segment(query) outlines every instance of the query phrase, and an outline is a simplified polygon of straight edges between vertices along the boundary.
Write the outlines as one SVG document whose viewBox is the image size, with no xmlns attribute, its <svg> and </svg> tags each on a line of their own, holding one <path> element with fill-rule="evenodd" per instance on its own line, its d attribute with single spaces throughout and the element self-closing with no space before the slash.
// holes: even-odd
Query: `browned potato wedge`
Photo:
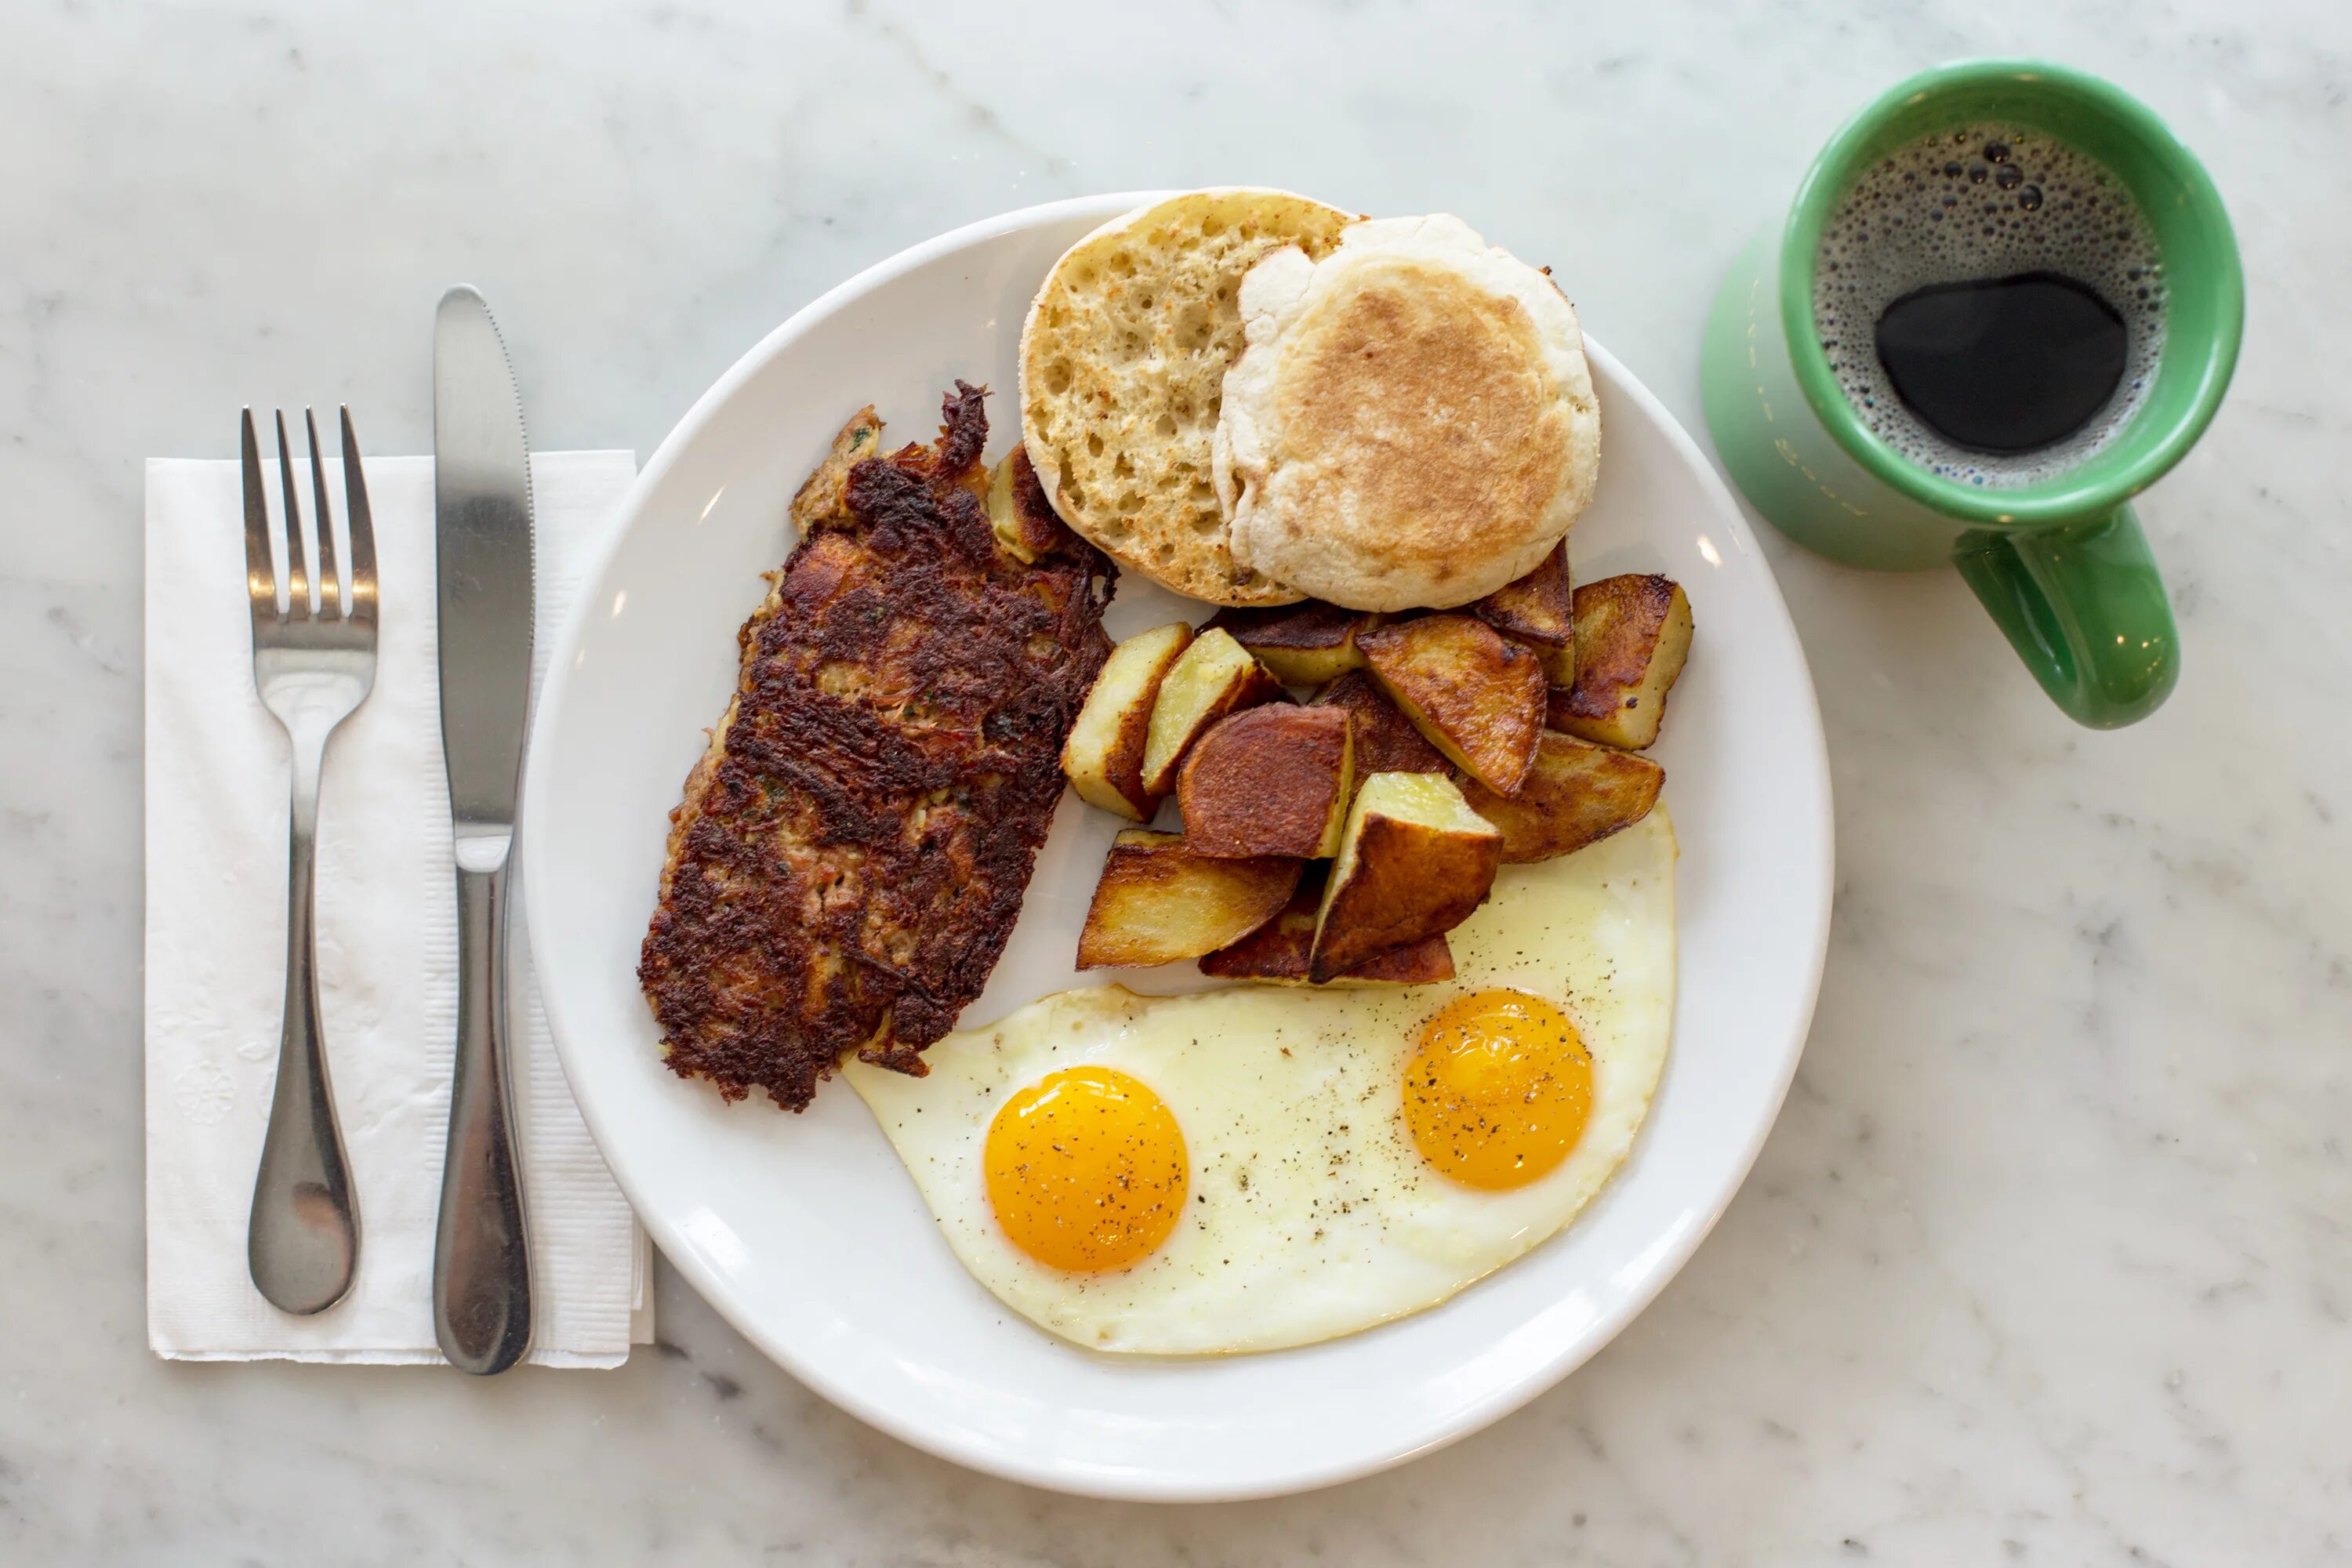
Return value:
<svg viewBox="0 0 2352 1568">
<path fill-rule="evenodd" d="M 1448 773 L 1450 764 L 1384 694 L 1368 672 L 1358 670 L 1343 676 L 1314 699 L 1314 705 L 1345 708 L 1354 718 L 1355 772 L 1360 779 L 1378 772 Z"/>
<path fill-rule="evenodd" d="M 1198 853 L 1214 857 L 1286 856 L 1328 858 L 1338 851 L 1353 786 L 1351 714 L 1339 707 L 1300 707 L 1286 703 L 1260 706 L 1230 715 L 1211 728 L 1192 747 L 1180 771 L 1178 795 L 1187 844 Z"/>
<path fill-rule="evenodd" d="M 1360 633 L 1377 625 L 1380 617 L 1371 613 L 1346 609 L 1314 599 L 1292 605 L 1260 608 L 1240 607 L 1223 609 L 1207 625 L 1228 632 L 1286 685 L 1319 686 L 1362 667 L 1364 660 L 1355 643 Z"/>
<path fill-rule="evenodd" d="M 1564 542 L 1533 572 L 1469 606 L 1469 611 L 1508 637 L 1529 647 L 1543 667 L 1548 683 L 1557 688 L 1573 685 L 1575 666 L 1571 582 Z"/>
<path fill-rule="evenodd" d="M 1191 626 L 1180 621 L 1140 633 L 1119 643 L 1110 654 L 1087 695 L 1063 751 L 1062 767 L 1079 796 L 1092 805 L 1140 822 L 1150 820 L 1164 796 L 1144 790 L 1142 781 L 1150 722 L 1166 675 L 1194 638 Z"/>
<path fill-rule="evenodd" d="M 1687 595 L 1679 585 L 1663 575 L 1627 574 L 1581 585 L 1573 594 L 1577 668 L 1574 686 L 1549 696 L 1549 727 L 1590 741 L 1630 750 L 1644 749 L 1657 740 L 1668 692 L 1684 667 L 1694 633 Z"/>
<path fill-rule="evenodd" d="M 1324 883 L 1312 867 L 1283 910 L 1273 920 L 1234 944 L 1198 960 L 1202 974 L 1225 979 L 1250 979 L 1293 985 L 1309 984 L 1309 961 Z M 1442 934 L 1379 955 L 1327 983 L 1334 986 L 1426 984 L 1453 979 L 1454 971 L 1448 943 Z"/>
<path fill-rule="evenodd" d="M 1163 797 L 1173 791 L 1180 765 L 1192 744 L 1219 720 L 1236 710 L 1282 698 L 1282 685 L 1225 631 L 1207 627 L 1195 637 L 1164 677 L 1150 721 L 1140 785 L 1148 795 Z"/>
<path fill-rule="evenodd" d="M 1077 947 L 1077 968 L 1150 965 L 1198 957 L 1231 944 L 1278 914 L 1295 890 L 1304 862 L 1278 858 L 1239 859 L 1206 858 L 1187 847 L 1180 836 L 1129 828 L 1118 834 L 1094 894 Z"/>
<path fill-rule="evenodd" d="M 1470 613 L 1516 640 L 1553 648 L 1572 645 L 1572 595 L 1564 541 L 1532 572 L 1468 606 Z"/>
<path fill-rule="evenodd" d="M 1309 968 L 1310 978 L 1320 983 L 1357 968 L 1377 956 L 1444 932 L 1462 921 L 1486 898 L 1500 860 L 1503 834 L 1471 809 L 1452 780 L 1441 774 L 1387 773 L 1371 775 L 1357 794 L 1320 909 Z"/>
<path fill-rule="evenodd" d="M 1645 758 L 1549 731 L 1541 736 L 1535 762 L 1517 796 L 1503 797 L 1469 780 L 1461 786 L 1470 806 L 1501 831 L 1504 840 L 1501 859 L 1506 863 L 1538 861 L 1569 854 L 1643 819 L 1655 804 L 1665 774 L 1662 767 Z"/>
<path fill-rule="evenodd" d="M 1065 528 L 1048 502 L 1024 446 L 1017 445 L 993 469 L 986 498 L 986 510 L 1001 551 L 1024 564 L 1031 564 L 1055 549 L 1065 538 Z"/>
<path fill-rule="evenodd" d="M 1435 615 L 1380 628 L 1359 638 L 1372 673 L 1389 697 L 1431 743 L 1458 766 L 1500 795 L 1515 794 L 1529 767 L 1544 723 L 1546 679 L 1536 656 L 1470 616 Z"/>
</svg>

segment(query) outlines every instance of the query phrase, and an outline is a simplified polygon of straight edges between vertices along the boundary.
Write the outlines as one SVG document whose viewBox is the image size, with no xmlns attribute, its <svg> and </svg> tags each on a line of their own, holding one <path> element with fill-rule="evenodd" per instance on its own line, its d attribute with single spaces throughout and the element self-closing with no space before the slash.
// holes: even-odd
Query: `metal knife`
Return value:
<svg viewBox="0 0 2352 1568">
<path fill-rule="evenodd" d="M 460 957 L 457 1042 L 434 1269 L 435 1323 L 439 1345 L 453 1364 L 472 1374 L 498 1373 L 522 1357 L 531 1341 L 532 1300 L 524 1193 L 512 1109 L 508 988 L 509 875 L 532 668 L 534 596 L 533 510 L 520 402 L 503 342 L 481 294 L 462 285 L 445 293 L 435 319 L 434 409 L 439 671 L 443 736 L 454 821 Z"/>
</svg>

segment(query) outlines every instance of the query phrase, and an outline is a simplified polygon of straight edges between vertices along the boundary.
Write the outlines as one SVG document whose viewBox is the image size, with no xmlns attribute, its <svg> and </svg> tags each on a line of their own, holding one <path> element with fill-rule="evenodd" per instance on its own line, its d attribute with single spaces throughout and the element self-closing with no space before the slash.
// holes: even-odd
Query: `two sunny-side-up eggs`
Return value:
<svg viewBox="0 0 2352 1568">
<path fill-rule="evenodd" d="M 923 1079 L 854 1064 L 846 1073 L 900 1155 L 958 1258 L 987 1289 L 1038 1326 L 1095 1350 L 1169 1355 L 1253 1352 L 1325 1341 L 1435 1305 L 1560 1231 L 1625 1159 L 1664 1066 L 1675 988 L 1674 834 L 1663 809 L 1627 830 L 1562 859 L 1503 868 L 1487 903 L 1450 934 L 1457 978 L 1441 986 L 1311 990 L 1253 984 L 1176 996 L 1142 996 L 1116 985 L 1063 992 L 933 1046 Z"/>
</svg>

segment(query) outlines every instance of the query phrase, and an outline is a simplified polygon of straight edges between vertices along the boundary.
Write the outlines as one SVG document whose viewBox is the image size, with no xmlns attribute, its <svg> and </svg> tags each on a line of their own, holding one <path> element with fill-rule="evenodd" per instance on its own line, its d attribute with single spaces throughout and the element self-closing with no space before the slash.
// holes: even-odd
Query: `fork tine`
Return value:
<svg viewBox="0 0 2352 1568">
<path fill-rule="evenodd" d="M 285 514 L 284 528 L 289 588 L 287 618 L 295 621 L 309 620 L 311 613 L 308 578 L 306 574 L 301 515 L 291 469 L 287 430 L 281 409 L 276 412 L 276 429 Z"/>
<path fill-rule="evenodd" d="M 241 411 L 242 485 L 245 519 L 244 535 L 248 577 L 248 597 L 256 630 L 278 618 L 277 582 L 271 554 L 266 494 L 252 413 L 248 405 Z"/>
<path fill-rule="evenodd" d="M 311 472 L 316 529 L 316 553 L 320 619 L 331 621 L 341 617 L 341 589 L 333 536 L 332 517 L 325 486 L 315 417 L 307 405 L 304 411 Z"/>
<path fill-rule="evenodd" d="M 376 563 L 370 503 L 359 447 L 348 405 L 341 405 L 341 426 L 351 563 L 351 589 L 347 616 L 372 628 L 376 623 L 377 599 Z"/>
</svg>

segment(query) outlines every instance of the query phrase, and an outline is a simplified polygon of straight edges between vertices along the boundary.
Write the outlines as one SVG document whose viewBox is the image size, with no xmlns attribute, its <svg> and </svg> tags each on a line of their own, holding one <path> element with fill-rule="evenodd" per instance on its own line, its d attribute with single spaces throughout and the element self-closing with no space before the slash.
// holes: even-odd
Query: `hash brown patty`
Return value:
<svg viewBox="0 0 2352 1568">
<path fill-rule="evenodd" d="M 875 1064 L 921 1075 L 920 1054 L 980 992 L 1008 939 L 1062 788 L 1059 751 L 1110 646 L 1099 625 L 1117 568 L 1059 522 L 1033 565 L 1000 550 L 980 500 L 988 424 L 981 390 L 958 381 L 937 443 L 878 457 L 881 425 L 869 406 L 850 421 L 792 507 L 803 537 L 738 638 L 743 656 L 737 692 L 675 810 L 657 906 L 643 945 L 638 976 L 661 1028 L 666 1063 L 682 1077 L 709 1079 L 731 1101 L 760 1086 L 782 1106 L 801 1110 L 850 1048 Z M 1052 513 L 1024 464 L 1024 511 Z"/>
</svg>

